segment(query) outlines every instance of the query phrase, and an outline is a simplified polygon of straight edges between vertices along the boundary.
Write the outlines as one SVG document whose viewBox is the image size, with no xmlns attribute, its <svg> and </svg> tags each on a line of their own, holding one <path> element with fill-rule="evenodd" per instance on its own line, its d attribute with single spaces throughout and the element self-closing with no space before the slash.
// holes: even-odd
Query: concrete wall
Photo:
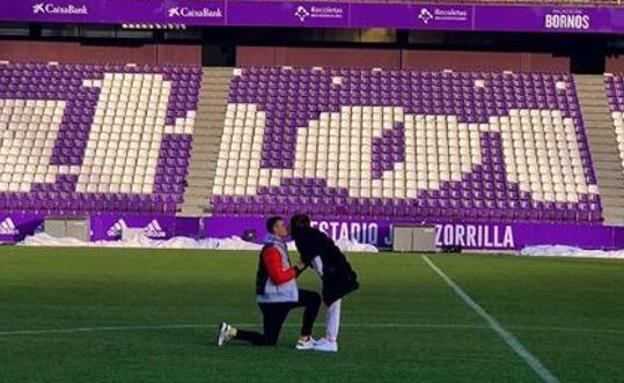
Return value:
<svg viewBox="0 0 624 383">
<path fill-rule="evenodd" d="M 400 52 L 396 50 L 355 48 L 310 48 L 288 47 L 252 47 L 242 46 L 237 48 L 236 57 L 237 66 L 264 65 L 316 66 L 341 67 L 380 67 L 390 69 L 400 69 Z"/>
<path fill-rule="evenodd" d="M 408 50 L 402 50 L 402 68 L 407 69 L 446 69 L 480 71 L 500 71 L 504 70 L 521 71 L 561 71 L 568 72 L 570 67 L 570 61 L 568 57 L 555 57 L 549 54 L 543 53 L 499 52 L 450 51 Z"/>
<path fill-rule="evenodd" d="M 156 64 L 201 65 L 201 46 L 186 45 L 150 44 L 135 46 L 112 46 L 84 45 L 77 42 L 55 42 L 0 40 L 0 59 L 19 62 L 32 61 L 44 62 L 51 61 L 74 63 L 117 63 Z"/>
<path fill-rule="evenodd" d="M 264 65 L 321 66 L 362 67 L 379 67 L 391 69 L 426 69 L 435 70 L 446 69 L 484 71 L 512 70 L 517 71 L 569 71 L 570 61 L 568 57 L 557 57 L 544 53 L 449 51 L 375 49 L 355 48 L 311 48 L 289 47 L 262 47 L 242 46 L 237 48 L 236 57 L 237 66 Z"/>
</svg>

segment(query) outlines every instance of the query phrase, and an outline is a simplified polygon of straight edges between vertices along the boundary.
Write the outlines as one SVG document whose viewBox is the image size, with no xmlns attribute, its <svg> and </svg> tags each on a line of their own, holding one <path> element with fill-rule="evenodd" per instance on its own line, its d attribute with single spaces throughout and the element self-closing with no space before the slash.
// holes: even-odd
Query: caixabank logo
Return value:
<svg viewBox="0 0 624 383">
<path fill-rule="evenodd" d="M 197 8 L 189 7 L 183 6 L 185 7 L 172 7 L 167 10 L 167 16 L 170 18 L 178 18 L 182 19 L 187 18 L 195 18 L 214 19 L 218 19 L 223 18 L 223 10 L 219 7 L 205 7 Z"/>
<path fill-rule="evenodd" d="M 89 10 L 86 4 L 60 4 L 52 2 L 41 2 L 39 3 L 35 3 L 32 7 L 32 13 L 35 15 L 89 15 Z"/>
<path fill-rule="evenodd" d="M 327 5 L 328 6 L 302 5 L 298 5 L 293 15 L 302 23 L 308 22 L 308 21 L 316 19 L 332 19 L 337 20 L 346 18 L 346 9 L 341 6 Z"/>
</svg>

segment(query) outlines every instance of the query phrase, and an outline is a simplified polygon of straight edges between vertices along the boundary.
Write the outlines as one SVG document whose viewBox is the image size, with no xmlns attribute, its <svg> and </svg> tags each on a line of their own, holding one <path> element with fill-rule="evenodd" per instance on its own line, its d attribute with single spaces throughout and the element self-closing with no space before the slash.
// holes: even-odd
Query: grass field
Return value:
<svg viewBox="0 0 624 383">
<path fill-rule="evenodd" d="M 260 317 L 254 302 L 254 278 L 257 259 L 254 253 L 96 249 L 44 249 L 1 247 L 0 252 L 0 382 L 288 382 L 298 380 L 309 382 L 540 382 L 540 377 L 419 255 L 350 255 L 351 260 L 360 275 L 362 289 L 345 301 L 339 354 L 329 356 L 292 350 L 302 311 L 292 312 L 276 348 L 256 348 L 235 343 L 219 349 L 213 343 L 217 323 L 223 318 L 236 324 L 258 324 Z M 528 258 L 501 256 L 429 255 L 430 260 L 508 331 L 561 382 L 624 382 L 624 262 Z M 300 286 L 318 290 L 318 281 L 310 274 L 302 276 Z M 323 332 L 324 312 L 315 331 L 320 336 Z"/>
</svg>

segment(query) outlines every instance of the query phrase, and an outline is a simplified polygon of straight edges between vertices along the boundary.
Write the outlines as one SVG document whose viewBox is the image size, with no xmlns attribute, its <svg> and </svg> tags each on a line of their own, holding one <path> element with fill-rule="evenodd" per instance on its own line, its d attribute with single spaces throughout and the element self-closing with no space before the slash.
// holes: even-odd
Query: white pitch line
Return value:
<svg viewBox="0 0 624 383">
<path fill-rule="evenodd" d="M 506 326 L 509 328 L 522 331 L 542 331 L 553 332 L 551 331 L 560 332 L 567 332 L 586 333 L 606 335 L 624 335 L 624 330 L 612 329 L 601 329 L 585 328 L 569 327 L 547 326 L 527 326 L 517 325 L 515 326 Z"/>
<path fill-rule="evenodd" d="M 175 324 L 173 325 L 147 325 L 125 326 L 110 326 L 88 327 L 71 328 L 61 329 L 24 330 L 4 331 L 0 332 L 0 336 L 25 335 L 55 334 L 92 332 L 115 331 L 155 330 L 182 329 L 192 328 L 205 327 L 208 325 L 186 324 Z"/>
<path fill-rule="evenodd" d="M 59 329 L 21 330 L 5 331 L 1 331 L 0 336 L 31 335 L 62 334 L 69 333 L 104 332 L 109 331 L 131 331 L 154 330 L 169 330 L 182 329 L 205 328 L 217 328 L 217 324 L 174 324 L 170 325 L 146 325 L 124 326 L 110 326 L 84 327 Z M 372 323 L 370 324 L 344 324 L 340 327 L 383 328 L 415 328 L 478 329 L 489 329 L 488 326 L 464 324 L 429 324 L 407 323 Z M 260 327 L 259 323 L 236 323 L 236 327 Z M 300 325 L 286 323 L 283 327 L 300 327 Z"/>
<path fill-rule="evenodd" d="M 60 334 L 118 331 L 140 331 L 163 330 L 206 328 L 217 327 L 215 324 L 170 324 L 168 325 L 147 325 L 113 326 L 81 327 L 76 328 L 54 329 L 20 330 L 0 331 L 0 336 L 33 335 Z M 341 324 L 342 328 L 420 328 L 443 329 L 460 329 L 489 330 L 492 328 L 488 325 L 458 324 L 438 324 L 416 323 L 369 323 L 365 324 L 351 323 Z M 508 328 L 524 331 L 573 332 L 583 332 L 595 334 L 614 335 L 624 335 L 624 330 L 608 329 L 577 328 L 571 327 L 514 326 L 509 326 Z M 260 328 L 262 324 L 256 323 L 234 323 L 235 326 L 245 327 Z M 283 327 L 299 327 L 300 325 L 293 323 L 286 323 Z"/>
<path fill-rule="evenodd" d="M 544 382 L 551 383 L 558 383 L 559 379 L 553 375 L 543 363 L 536 357 L 524 346 L 520 342 L 514 335 L 507 330 L 493 317 L 465 292 L 449 277 L 432 262 L 428 257 L 423 255 L 421 256 L 431 269 L 435 271 L 453 290 L 464 302 L 489 324 L 490 328 L 500 335 L 510 348 L 520 357 L 541 377 Z"/>
</svg>

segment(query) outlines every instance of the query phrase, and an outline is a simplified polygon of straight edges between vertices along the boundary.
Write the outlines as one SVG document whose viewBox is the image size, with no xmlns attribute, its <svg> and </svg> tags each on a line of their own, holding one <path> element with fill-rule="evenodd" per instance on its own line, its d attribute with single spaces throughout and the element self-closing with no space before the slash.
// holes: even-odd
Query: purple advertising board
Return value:
<svg viewBox="0 0 624 383">
<path fill-rule="evenodd" d="M 91 240 L 121 240 L 121 231 L 125 228 L 141 228 L 147 237 L 154 239 L 166 239 L 176 236 L 182 236 L 196 238 L 200 235 L 200 219 L 193 217 L 180 217 L 157 215 L 137 215 L 109 214 L 101 214 L 89 216 L 91 231 Z M 40 214 L 0 213 L 0 243 L 14 243 L 23 240 L 26 236 L 34 234 L 39 229 L 44 229 L 45 216 Z"/>
<path fill-rule="evenodd" d="M 91 240 L 117 240 L 121 239 L 121 231 L 125 228 L 135 228 L 142 229 L 144 234 L 151 239 L 168 239 L 174 236 L 181 236 L 193 238 L 198 238 L 200 231 L 200 219 L 191 217 L 176 217 L 168 215 L 151 215 L 135 214 L 131 215 L 113 214 L 105 214 L 103 215 L 94 215 L 90 217 L 91 233 Z"/>
<path fill-rule="evenodd" d="M 10 214 L 0 213 L 0 243 L 13 243 L 22 240 L 25 236 L 33 234 L 39 227 L 43 225 L 44 219 L 44 215 L 30 214 Z"/>
<path fill-rule="evenodd" d="M 451 222 L 435 224 L 436 234 L 436 244 L 438 248 L 455 247 L 470 250 L 519 250 L 527 246 L 544 245 L 563 245 L 574 246 L 586 249 L 624 249 L 624 228 L 596 225 L 555 224 L 545 223 L 489 223 Z M 356 240 L 361 243 L 367 243 L 382 248 L 390 248 L 392 244 L 392 229 L 393 221 L 386 219 L 357 220 L 319 219 L 313 221 L 313 225 L 335 240 L 342 238 Z M 233 235 L 242 236 L 246 232 L 255 232 L 256 241 L 260 242 L 266 233 L 264 227 L 264 217 L 207 217 L 204 222 L 204 237 L 229 237 Z"/>
<path fill-rule="evenodd" d="M 542 223 L 493 223 L 449 222 L 435 224 L 436 234 L 436 244 L 439 248 L 456 247 L 468 250 L 519 250 L 527 246 L 544 245 L 563 245 L 574 246 L 586 249 L 624 249 L 624 227 L 617 227 L 597 225 L 558 224 Z M 205 217 L 201 223 L 199 218 L 156 215 L 139 215 L 104 214 L 90 216 L 91 240 L 120 240 L 122 228 L 142 228 L 145 235 L 153 239 L 166 239 L 176 236 L 197 237 L 201 234 L 205 237 L 221 238 L 254 234 L 256 242 L 261 242 L 265 235 L 265 217 L 255 216 L 250 217 L 228 216 Z M 313 225 L 335 240 L 343 238 L 374 245 L 381 248 L 390 248 L 392 244 L 392 226 L 395 222 L 389 219 L 332 219 L 313 219 Z M 16 242 L 33 233 L 43 225 L 45 216 L 33 214 L 0 214 L 0 242 Z"/>
<path fill-rule="evenodd" d="M 184 0 L 166 1 L 138 0 L 129 1 L 121 0 L 4 0 L 0 2 L 0 20 L 12 21 L 96 23 L 112 23 L 116 24 L 129 23 L 169 23 L 195 25 L 225 25 L 225 1 Z"/>
<path fill-rule="evenodd" d="M 139 228 L 143 230 L 143 234 L 152 239 L 167 239 L 173 237 L 175 230 L 175 216 L 149 215 L 132 215 L 110 214 L 103 214 L 90 216 L 91 236 L 91 241 L 104 240 L 117 240 L 121 239 L 122 231 L 127 228 Z"/>
<path fill-rule="evenodd" d="M 475 8 L 474 26 L 475 30 L 533 32 L 584 32 L 607 33 L 622 33 L 624 29 L 624 9 L 619 8 L 597 7 L 588 8 L 580 7 L 520 7 L 480 6 Z"/>
<path fill-rule="evenodd" d="M 303 3 L 272 1 L 259 3 L 255 1 L 235 1 L 227 3 L 227 25 L 255 26 L 276 26 L 299 27 L 350 27 L 350 5 L 346 3 L 337 3 L 307 2 Z"/>
<path fill-rule="evenodd" d="M 388 27 L 410 29 L 435 30 L 473 30 L 474 7 L 469 5 L 439 5 L 421 4 L 363 3 L 352 3 L 351 8 L 351 27 Z"/>
<path fill-rule="evenodd" d="M 253 26 L 381 28 L 394 28 L 436 30 L 555 32 L 624 33 L 624 7 L 602 7 L 544 6 L 439 4 L 419 3 L 399 4 L 393 3 L 268 1 L 188 0 L 132 0 L 2 0 L 0 4 L 0 20 L 6 21 L 45 22 L 164 24 Z"/>
<path fill-rule="evenodd" d="M 200 235 L 200 229 L 201 219 L 196 217 L 175 217 L 174 226 L 174 236 L 180 236 L 192 238 L 198 238 Z"/>
</svg>

